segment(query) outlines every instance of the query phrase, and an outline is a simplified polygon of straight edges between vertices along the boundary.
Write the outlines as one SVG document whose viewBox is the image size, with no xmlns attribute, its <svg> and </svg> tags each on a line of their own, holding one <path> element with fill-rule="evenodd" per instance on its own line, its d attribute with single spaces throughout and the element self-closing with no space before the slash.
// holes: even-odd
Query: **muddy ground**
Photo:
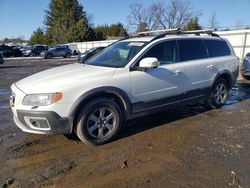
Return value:
<svg viewBox="0 0 250 188">
<path fill-rule="evenodd" d="M 115 142 L 96 147 L 88 146 L 80 142 L 74 137 L 68 137 L 61 135 L 39 135 L 24 133 L 14 125 L 8 100 L 10 93 L 9 87 L 11 83 L 36 72 L 56 66 L 75 62 L 75 59 L 63 60 L 7 60 L 4 65 L 0 65 L 0 187 L 110 187 L 220 187 L 250 187 L 250 99 L 250 82 L 240 80 L 231 92 L 230 100 L 222 109 L 212 110 L 200 104 L 163 112 L 127 122 Z"/>
</svg>

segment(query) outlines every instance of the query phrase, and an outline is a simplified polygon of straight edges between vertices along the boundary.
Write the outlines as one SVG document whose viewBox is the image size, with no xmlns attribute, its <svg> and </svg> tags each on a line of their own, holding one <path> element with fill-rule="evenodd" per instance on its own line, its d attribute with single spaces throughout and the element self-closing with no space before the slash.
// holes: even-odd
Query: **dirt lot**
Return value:
<svg viewBox="0 0 250 188">
<path fill-rule="evenodd" d="M 223 109 L 211 110 L 200 104 L 163 112 L 131 121 L 126 123 L 116 141 L 108 144 L 96 147 L 91 147 L 79 142 L 76 138 L 62 135 L 39 135 L 23 133 L 15 126 L 13 122 L 8 100 L 10 93 L 9 87 L 11 83 L 39 71 L 64 64 L 73 63 L 75 59 L 63 60 L 40 60 L 8 60 L 4 65 L 0 65 L 0 187 L 9 187 L 5 184 L 10 183 L 10 187 L 138 187 L 234 187 L 250 187 L 250 99 L 250 82 L 240 81 L 232 90 L 230 99 Z"/>
</svg>

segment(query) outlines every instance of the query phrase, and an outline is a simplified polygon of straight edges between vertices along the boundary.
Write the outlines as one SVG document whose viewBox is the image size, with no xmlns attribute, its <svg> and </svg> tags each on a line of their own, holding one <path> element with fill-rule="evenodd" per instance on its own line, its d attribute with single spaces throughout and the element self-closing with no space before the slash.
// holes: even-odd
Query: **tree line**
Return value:
<svg viewBox="0 0 250 188">
<path fill-rule="evenodd" d="M 29 41 L 30 44 L 58 44 L 75 42 L 79 42 L 99 40 L 105 40 L 108 36 L 119 37 L 124 37 L 128 36 L 128 32 L 122 23 L 118 23 L 109 25 L 100 25 L 94 28 L 92 25 L 83 6 L 76 0 L 51 0 L 48 8 L 45 12 L 43 29 L 39 27 L 36 31 L 34 31 Z M 202 28 L 199 23 L 199 19 L 200 13 L 192 8 L 190 4 L 182 0 L 172 0 L 167 4 L 161 2 L 153 3 L 148 8 L 139 3 L 134 3 L 130 5 L 129 14 L 127 17 L 128 25 L 133 28 L 136 32 L 152 30 L 158 29 L 179 28 L 186 30 L 197 30 Z M 216 17 L 215 12 L 212 19 L 213 25 L 217 24 L 215 19 Z"/>
<path fill-rule="evenodd" d="M 110 25 L 98 26 L 95 28 L 91 27 L 86 12 L 81 4 L 76 0 L 51 0 L 48 8 L 45 12 L 44 21 L 44 28 L 40 27 L 34 31 L 29 41 L 29 44 L 51 44 L 49 45 L 58 44 L 76 42 L 90 41 L 99 40 L 105 40 L 107 36 L 119 36 L 124 37 L 128 35 L 126 30 L 122 24 L 120 23 Z"/>
</svg>

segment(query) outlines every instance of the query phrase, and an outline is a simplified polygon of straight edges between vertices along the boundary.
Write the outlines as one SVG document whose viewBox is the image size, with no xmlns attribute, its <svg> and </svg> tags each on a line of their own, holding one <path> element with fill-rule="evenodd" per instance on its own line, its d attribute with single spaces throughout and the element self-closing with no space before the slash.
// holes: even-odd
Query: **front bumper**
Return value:
<svg viewBox="0 0 250 188">
<path fill-rule="evenodd" d="M 17 110 L 17 115 L 14 115 L 14 119 L 15 123 L 22 131 L 31 133 L 42 134 L 69 134 L 72 132 L 73 124 L 72 118 L 63 118 L 59 116 L 56 112 L 50 111 L 33 111 L 21 110 Z M 43 121 L 43 124 L 47 126 L 40 127 L 35 121 L 40 122 L 38 121 Z"/>
<path fill-rule="evenodd" d="M 250 62 L 246 59 L 244 59 L 240 69 L 241 74 L 245 76 L 250 76 Z"/>
</svg>

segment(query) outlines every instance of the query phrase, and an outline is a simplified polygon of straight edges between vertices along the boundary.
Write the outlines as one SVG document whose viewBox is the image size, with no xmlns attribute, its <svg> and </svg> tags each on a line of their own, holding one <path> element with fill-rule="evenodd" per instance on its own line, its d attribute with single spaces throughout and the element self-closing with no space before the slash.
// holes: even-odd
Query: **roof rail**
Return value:
<svg viewBox="0 0 250 188">
<path fill-rule="evenodd" d="M 212 29 L 207 29 L 203 30 L 199 30 L 185 31 L 181 31 L 181 34 L 196 34 L 197 35 L 202 34 L 206 34 L 210 35 L 216 30 Z"/>
<path fill-rule="evenodd" d="M 150 42 L 151 42 L 160 38 L 162 38 L 169 34 L 169 35 L 173 34 L 177 35 L 186 34 L 194 34 L 196 35 L 205 34 L 216 37 L 221 37 L 217 34 L 212 32 L 216 30 L 212 29 L 200 30 L 187 31 L 183 31 L 179 28 L 177 29 L 172 29 L 168 32 L 163 33 L 158 35 L 151 40 Z"/>
<path fill-rule="evenodd" d="M 150 31 L 141 32 L 134 34 L 130 35 L 128 38 L 138 37 L 149 36 L 156 36 L 149 42 L 151 42 L 160 38 L 162 38 L 166 36 L 167 35 L 177 35 L 188 34 L 192 34 L 196 35 L 205 34 L 216 37 L 221 37 L 217 34 L 212 32 L 217 31 L 214 29 L 196 30 L 188 31 L 183 31 L 179 28 L 173 28 L 171 29 L 156 30 Z"/>
<path fill-rule="evenodd" d="M 136 34 L 141 35 L 145 35 L 150 34 L 148 35 L 155 33 L 159 34 L 160 33 L 170 33 L 174 32 L 174 33 L 180 30 L 180 28 L 172 28 L 170 29 L 156 30 L 150 31 L 140 32 Z"/>
<path fill-rule="evenodd" d="M 146 36 L 153 36 L 161 34 L 163 35 L 163 34 L 167 35 L 168 34 L 177 34 L 180 30 L 180 28 L 175 28 L 171 29 L 166 29 L 160 30 L 156 30 L 141 32 L 131 35 L 131 37 L 135 37 Z"/>
</svg>

